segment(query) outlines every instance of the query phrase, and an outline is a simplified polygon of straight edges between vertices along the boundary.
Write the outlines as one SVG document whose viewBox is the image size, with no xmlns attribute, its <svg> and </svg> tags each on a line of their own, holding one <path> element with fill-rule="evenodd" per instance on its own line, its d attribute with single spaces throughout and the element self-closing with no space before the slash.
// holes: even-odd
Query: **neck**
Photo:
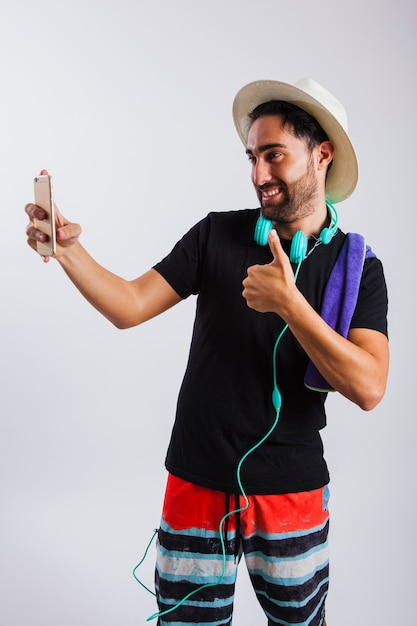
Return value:
<svg viewBox="0 0 417 626">
<path fill-rule="evenodd" d="M 328 227 L 332 220 L 329 208 L 323 199 L 323 203 L 318 207 L 313 210 L 306 215 L 291 222 L 273 222 L 274 227 L 282 239 L 292 239 L 294 235 L 297 231 L 301 231 L 305 233 L 308 238 L 313 237 L 318 237 L 323 228 Z"/>
</svg>

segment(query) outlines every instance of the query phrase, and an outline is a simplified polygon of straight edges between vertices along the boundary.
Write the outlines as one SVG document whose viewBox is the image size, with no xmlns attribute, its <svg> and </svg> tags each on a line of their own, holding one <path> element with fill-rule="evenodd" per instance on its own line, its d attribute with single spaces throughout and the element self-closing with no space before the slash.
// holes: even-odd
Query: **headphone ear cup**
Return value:
<svg viewBox="0 0 417 626">
<path fill-rule="evenodd" d="M 291 243 L 290 256 L 290 261 L 297 264 L 301 262 L 305 259 L 306 254 L 308 245 L 308 240 L 305 234 L 301 231 L 297 231 L 294 235 Z"/>
<path fill-rule="evenodd" d="M 260 216 L 257 221 L 254 234 L 254 239 L 257 244 L 261 246 L 265 246 L 268 242 L 268 233 L 272 230 L 273 226 L 272 221 L 262 216 Z"/>
<path fill-rule="evenodd" d="M 334 231 L 330 228 L 324 228 L 321 232 L 319 238 L 322 244 L 326 245 L 329 244 L 333 237 L 334 233 Z"/>
</svg>

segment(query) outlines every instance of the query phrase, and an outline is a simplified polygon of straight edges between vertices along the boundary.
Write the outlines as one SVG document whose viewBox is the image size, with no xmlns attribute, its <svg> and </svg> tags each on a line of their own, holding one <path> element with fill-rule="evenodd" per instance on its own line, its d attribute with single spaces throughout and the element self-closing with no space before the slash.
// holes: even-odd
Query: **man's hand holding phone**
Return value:
<svg viewBox="0 0 417 626">
<path fill-rule="evenodd" d="M 77 224 L 70 223 L 61 215 L 54 202 L 53 196 L 52 179 L 46 170 L 42 170 L 39 176 L 34 179 L 35 198 L 34 203 L 30 203 L 26 205 L 25 210 L 30 218 L 30 222 L 26 230 L 28 245 L 39 253 L 45 262 L 48 262 L 51 256 L 59 258 L 63 253 L 65 249 L 77 242 L 82 228 Z"/>
</svg>

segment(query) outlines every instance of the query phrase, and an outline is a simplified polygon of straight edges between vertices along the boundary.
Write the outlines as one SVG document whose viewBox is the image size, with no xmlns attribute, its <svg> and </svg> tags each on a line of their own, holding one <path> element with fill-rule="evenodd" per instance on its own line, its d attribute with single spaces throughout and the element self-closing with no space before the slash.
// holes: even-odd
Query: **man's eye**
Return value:
<svg viewBox="0 0 417 626">
<path fill-rule="evenodd" d="M 273 160 L 280 157 L 283 154 L 279 152 L 273 152 L 268 155 L 270 160 Z"/>
<path fill-rule="evenodd" d="M 249 162 L 253 164 L 254 162 L 255 164 L 255 157 L 252 155 L 248 154 L 247 157 Z"/>
</svg>

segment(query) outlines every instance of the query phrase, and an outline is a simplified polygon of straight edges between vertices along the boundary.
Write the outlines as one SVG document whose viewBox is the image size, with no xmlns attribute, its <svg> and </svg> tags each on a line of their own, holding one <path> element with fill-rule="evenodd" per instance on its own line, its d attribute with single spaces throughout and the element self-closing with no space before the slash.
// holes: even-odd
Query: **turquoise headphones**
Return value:
<svg viewBox="0 0 417 626">
<path fill-rule="evenodd" d="M 308 245 L 308 238 L 303 231 L 297 231 L 292 240 L 290 254 L 290 261 L 293 263 L 300 263 L 305 259 Z M 329 244 L 336 232 L 338 227 L 338 214 L 332 203 L 326 200 L 326 205 L 330 219 L 330 225 L 321 231 L 317 241 L 325 245 Z M 268 235 L 273 227 L 272 221 L 264 217 L 261 212 L 255 227 L 254 239 L 257 244 L 264 247 L 268 242 Z"/>
</svg>

